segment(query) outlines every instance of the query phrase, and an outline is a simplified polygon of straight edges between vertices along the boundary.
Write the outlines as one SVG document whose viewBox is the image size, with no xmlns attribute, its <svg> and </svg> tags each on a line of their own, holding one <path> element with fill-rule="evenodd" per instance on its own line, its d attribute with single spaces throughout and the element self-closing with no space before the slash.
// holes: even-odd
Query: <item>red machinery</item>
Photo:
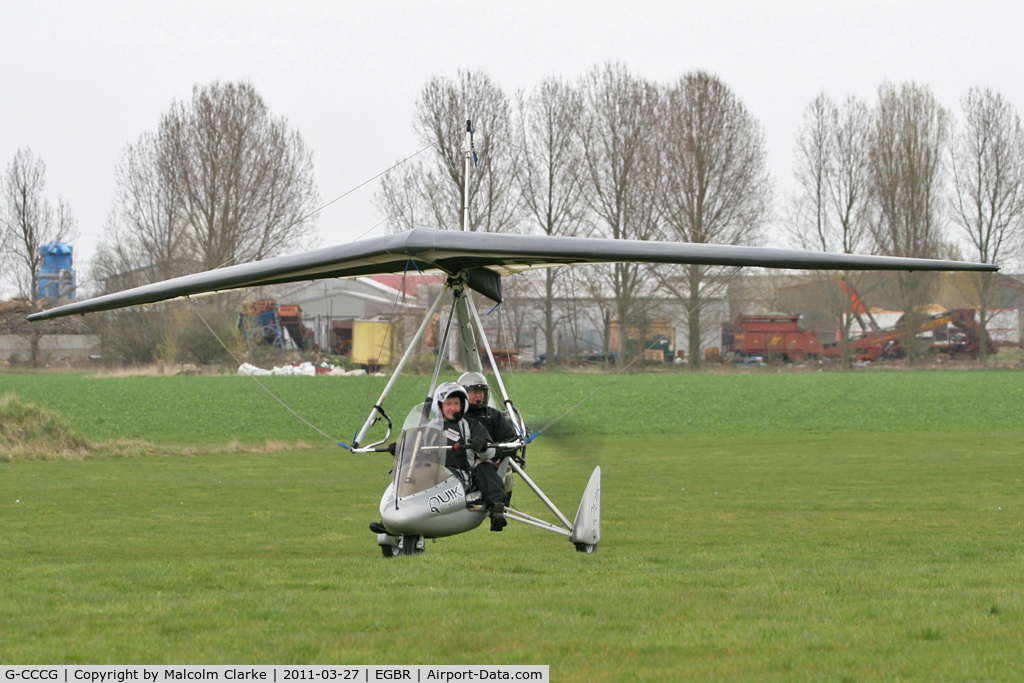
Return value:
<svg viewBox="0 0 1024 683">
<path fill-rule="evenodd" d="M 756 355 L 788 361 L 800 362 L 809 357 L 841 358 L 842 342 L 822 344 L 814 331 L 800 329 L 798 324 L 799 316 L 779 313 L 760 315 L 739 315 L 733 325 L 732 340 L 725 339 L 723 345 L 731 352 L 749 357 Z M 958 309 L 926 317 L 918 327 L 916 334 L 917 343 L 930 346 L 934 343 L 941 350 L 953 355 L 977 357 L 980 346 L 980 327 L 975 319 L 973 309 Z M 857 361 L 874 360 L 880 357 L 896 357 L 904 354 L 901 347 L 906 335 L 903 319 L 894 326 L 882 329 L 871 329 L 850 337 L 850 358 Z M 990 355 L 997 352 L 998 347 L 989 339 L 988 347 Z M 931 331 L 932 337 L 919 336 Z"/>
<path fill-rule="evenodd" d="M 975 319 L 973 309 L 955 309 L 927 317 L 919 325 L 916 332 L 916 343 L 922 346 L 938 345 L 939 349 L 951 355 L 977 358 L 981 341 L 980 325 Z M 900 345 L 906 337 L 906 324 L 902 319 L 894 326 L 883 329 L 873 329 L 850 337 L 851 358 L 861 361 L 874 360 L 882 356 L 894 357 L 904 354 Z M 838 359 L 841 354 L 841 341 L 826 346 L 826 355 Z M 999 349 L 989 338 L 988 343 L 988 354 L 995 354 Z M 920 336 L 929 332 L 933 333 L 931 337 Z"/>
<path fill-rule="evenodd" d="M 799 316 L 780 313 L 770 313 L 761 315 L 739 315 L 733 325 L 733 343 L 725 345 L 730 351 L 748 356 L 759 355 L 766 358 L 773 357 L 791 361 L 802 361 L 809 356 L 821 355 L 824 351 L 824 345 L 818 340 L 815 332 L 798 328 Z"/>
</svg>

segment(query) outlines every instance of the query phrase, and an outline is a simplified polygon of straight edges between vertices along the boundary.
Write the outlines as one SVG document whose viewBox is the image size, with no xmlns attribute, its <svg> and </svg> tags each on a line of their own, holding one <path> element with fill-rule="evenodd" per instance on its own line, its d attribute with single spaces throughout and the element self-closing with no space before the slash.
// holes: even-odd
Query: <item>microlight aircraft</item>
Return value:
<svg viewBox="0 0 1024 683">
<path fill-rule="evenodd" d="M 483 373 L 482 354 L 486 356 L 501 398 L 501 408 L 518 432 L 517 441 L 494 445 L 507 449 L 524 449 L 533 437 L 506 389 L 469 289 L 499 304 L 502 300 L 502 277 L 531 269 L 566 265 L 621 262 L 667 264 L 694 264 L 799 269 L 938 271 L 995 271 L 995 265 L 941 260 L 830 253 L 708 244 L 486 233 L 419 228 L 404 232 L 185 276 L 58 307 L 28 316 L 33 321 L 148 304 L 233 290 L 328 278 L 348 278 L 408 272 L 442 273 L 448 277 L 351 445 L 342 444 L 355 453 L 382 452 L 395 427 L 384 406 L 391 391 L 444 299 L 451 302 L 440 345 L 444 350 L 454 327 L 464 369 Z M 429 407 L 444 356 L 439 352 L 426 401 L 412 410 L 399 429 L 392 480 L 380 502 L 380 516 L 386 531 L 376 536 L 384 557 L 422 553 L 425 539 L 456 535 L 477 528 L 487 516 L 470 484 L 444 466 L 447 440 Z M 601 470 L 595 467 L 575 517 L 571 522 L 523 470 L 516 457 L 508 456 L 500 462 L 499 477 L 514 471 L 558 519 L 557 525 L 509 507 L 508 519 L 566 536 L 580 552 L 594 552 L 601 537 Z M 388 426 L 384 438 L 365 444 L 372 426 L 383 420 Z M 468 199 L 463 192 L 463 228 L 468 224 Z M 468 177 L 471 141 L 464 148 Z"/>
</svg>

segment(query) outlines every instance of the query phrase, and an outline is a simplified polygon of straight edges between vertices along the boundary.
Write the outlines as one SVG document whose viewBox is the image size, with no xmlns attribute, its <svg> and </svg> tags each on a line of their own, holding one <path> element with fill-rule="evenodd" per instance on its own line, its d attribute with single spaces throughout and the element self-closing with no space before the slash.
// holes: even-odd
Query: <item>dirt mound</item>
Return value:
<svg viewBox="0 0 1024 683">
<path fill-rule="evenodd" d="M 0 461 L 39 459 L 83 459 L 89 455 L 92 449 L 89 443 L 69 426 L 58 413 L 21 401 L 15 393 L 9 393 L 0 398 Z"/>
<path fill-rule="evenodd" d="M 23 403 L 15 393 L 9 393 L 0 398 L 0 463 L 21 460 L 83 460 L 95 457 L 109 457 L 130 458 L 149 456 L 194 456 L 223 453 L 270 453 L 312 449 L 310 445 L 303 442 L 290 443 L 268 440 L 264 443 L 244 444 L 236 440 L 227 444 L 200 446 L 163 445 L 140 441 L 125 441 L 90 443 L 70 427 L 57 412 L 27 403 Z"/>
</svg>

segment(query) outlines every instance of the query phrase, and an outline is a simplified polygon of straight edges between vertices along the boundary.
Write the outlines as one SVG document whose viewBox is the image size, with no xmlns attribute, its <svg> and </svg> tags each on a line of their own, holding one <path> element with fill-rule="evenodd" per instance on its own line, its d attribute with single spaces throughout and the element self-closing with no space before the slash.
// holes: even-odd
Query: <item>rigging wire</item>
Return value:
<svg viewBox="0 0 1024 683">
<path fill-rule="evenodd" d="M 391 171 L 433 147 L 438 145 L 444 141 L 440 139 L 432 142 L 405 158 L 399 161 L 390 167 L 363 182 L 295 221 L 289 227 L 303 221 L 328 207 L 339 200 L 352 193 L 371 182 L 385 175 Z M 351 241 L 357 241 L 381 225 L 389 221 L 397 215 L 397 213 L 393 213 L 369 228 Z M 458 137 L 456 134 L 451 137 Z"/>
<path fill-rule="evenodd" d="M 426 375 L 419 375 L 414 378 L 412 382 L 407 383 L 407 387 L 391 401 L 393 405 L 400 405 L 402 400 L 414 389 L 420 386 Z"/>
<path fill-rule="evenodd" d="M 361 239 L 368 234 L 381 225 L 389 221 L 397 215 L 399 215 L 396 212 L 383 219 L 369 228 L 354 239 L 353 242 Z"/>
<path fill-rule="evenodd" d="M 453 290 L 453 298 L 448 317 L 439 347 L 438 354 L 438 358 L 432 375 L 428 399 L 431 398 L 437 385 L 437 380 L 444 361 L 444 355 L 448 349 L 450 332 L 453 320 L 456 315 L 456 310 L 460 294 L 457 290 Z M 459 341 L 462 341 L 460 337 Z"/>
<path fill-rule="evenodd" d="M 436 140 L 409 156 L 399 161 L 390 167 L 357 185 L 326 203 L 288 224 L 285 231 L 324 210 L 329 206 L 375 180 L 379 178 L 415 157 L 440 143 L 440 140 Z M 353 240 L 357 241 L 397 215 L 397 213 L 388 216 L 372 226 Z M 214 268 L 216 269 L 224 267 L 236 260 L 237 256 L 233 256 Z"/>
<path fill-rule="evenodd" d="M 289 406 L 260 381 L 252 372 L 246 373 L 265 391 L 296 417 L 312 429 L 333 442 L 347 450 L 352 450 L 349 446 L 312 424 Z M 242 363 L 234 353 L 217 334 L 209 324 L 200 311 L 196 303 L 191 297 L 186 295 L 186 299 L 191 303 L 195 312 L 203 323 L 214 337 L 225 349 L 238 364 L 242 366 Z"/>
<path fill-rule="evenodd" d="M 325 209 L 329 206 L 373 181 L 383 176 L 392 170 L 398 167 L 422 153 L 439 144 L 442 140 L 436 140 L 411 155 L 399 161 L 390 167 L 338 196 L 314 210 L 294 221 L 289 227 L 301 222 Z"/>
</svg>

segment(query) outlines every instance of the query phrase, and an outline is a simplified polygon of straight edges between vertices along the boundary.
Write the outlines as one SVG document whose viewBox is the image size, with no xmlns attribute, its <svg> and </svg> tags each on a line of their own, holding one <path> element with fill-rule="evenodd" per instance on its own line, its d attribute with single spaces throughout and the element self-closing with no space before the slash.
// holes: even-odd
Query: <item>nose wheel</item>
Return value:
<svg viewBox="0 0 1024 683">
<path fill-rule="evenodd" d="M 417 535 L 409 535 L 398 537 L 391 537 L 384 535 L 379 535 L 378 542 L 384 558 L 392 558 L 401 556 L 416 555 L 421 554 L 425 552 L 425 540 L 423 536 Z M 394 545 L 388 542 L 398 540 Z"/>
</svg>

